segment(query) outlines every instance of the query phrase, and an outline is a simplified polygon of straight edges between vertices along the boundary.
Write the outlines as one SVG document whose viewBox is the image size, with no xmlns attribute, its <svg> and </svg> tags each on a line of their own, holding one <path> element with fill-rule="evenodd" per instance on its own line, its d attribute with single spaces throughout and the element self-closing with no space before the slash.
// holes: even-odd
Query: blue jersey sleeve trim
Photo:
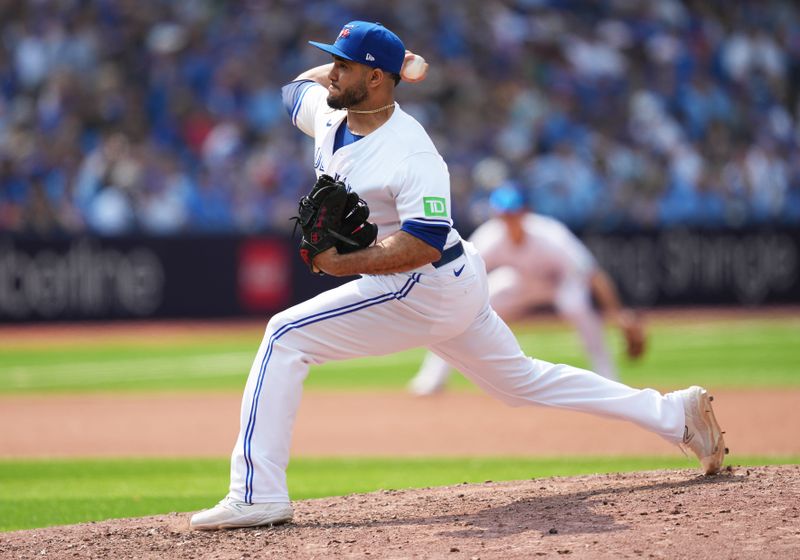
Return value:
<svg viewBox="0 0 800 560">
<path fill-rule="evenodd" d="M 443 250 L 450 229 L 449 225 L 435 225 L 427 223 L 422 223 L 411 220 L 407 220 L 402 225 L 401 230 L 421 240 L 435 248 L 441 253 Z"/>
<path fill-rule="evenodd" d="M 281 90 L 282 94 L 283 105 L 287 112 L 291 117 L 293 125 L 296 125 L 296 118 L 300 108 L 304 95 L 316 82 L 309 80 L 298 80 L 285 85 Z"/>
<path fill-rule="evenodd" d="M 430 218 L 416 217 L 409 221 L 415 221 L 420 222 L 447 226 L 448 228 L 451 227 L 451 221 L 448 219 L 436 219 Z"/>
</svg>

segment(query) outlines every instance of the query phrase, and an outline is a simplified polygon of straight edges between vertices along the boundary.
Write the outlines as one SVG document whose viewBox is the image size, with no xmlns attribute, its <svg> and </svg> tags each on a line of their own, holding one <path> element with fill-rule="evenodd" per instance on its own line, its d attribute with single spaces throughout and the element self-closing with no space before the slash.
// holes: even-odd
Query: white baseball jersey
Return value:
<svg viewBox="0 0 800 560">
<path fill-rule="evenodd" d="M 378 241 L 398 231 L 407 222 L 452 227 L 449 176 L 446 164 L 421 125 L 397 105 L 387 122 L 370 134 L 358 141 L 340 148 L 333 153 L 335 133 L 347 115 L 347 110 L 331 110 L 326 103 L 327 89 L 315 83 L 304 91 L 302 99 L 293 116 L 293 121 L 298 128 L 315 139 L 314 166 L 317 175 L 325 173 L 343 181 L 367 203 L 370 209 L 369 221 L 378 225 Z M 451 228 L 443 248 L 451 247 L 461 239 L 456 230 Z"/>
<path fill-rule="evenodd" d="M 289 498 L 286 477 L 292 429 L 309 366 L 335 360 L 392 353 L 424 345 L 456 366 L 487 392 L 512 405 L 546 404 L 631 420 L 673 441 L 681 441 L 685 413 L 679 396 L 633 389 L 571 366 L 552 364 L 525 356 L 512 333 L 489 305 L 487 279 L 483 262 L 471 243 L 462 242 L 451 226 L 449 184 L 446 167 L 423 128 L 397 105 L 387 122 L 364 138 L 333 151 L 336 131 L 346 112 L 329 110 L 325 104 L 326 90 L 318 85 L 296 87 L 288 105 L 295 125 L 315 138 L 315 167 L 317 172 L 340 176 L 367 202 L 382 238 L 407 227 L 408 222 L 436 227 L 454 259 L 413 271 L 382 275 L 365 275 L 272 316 L 249 374 L 242 401 L 239 435 L 231 457 L 230 498 L 249 503 L 287 502 Z"/>
</svg>

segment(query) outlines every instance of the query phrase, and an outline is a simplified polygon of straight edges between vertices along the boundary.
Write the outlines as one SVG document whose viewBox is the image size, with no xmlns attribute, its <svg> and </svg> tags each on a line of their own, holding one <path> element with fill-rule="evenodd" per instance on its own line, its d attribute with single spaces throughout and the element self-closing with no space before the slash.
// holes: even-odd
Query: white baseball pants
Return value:
<svg viewBox="0 0 800 560">
<path fill-rule="evenodd" d="M 503 266 L 493 270 L 488 275 L 489 295 L 490 305 L 504 321 L 512 321 L 522 318 L 532 306 L 553 304 L 558 313 L 572 323 L 578 332 L 591 365 L 592 371 L 611 380 L 618 380 L 617 371 L 604 339 L 604 329 L 602 317 L 592 306 L 591 297 L 587 282 L 582 279 L 574 279 L 563 282 L 555 291 L 551 287 L 527 278 L 513 267 Z M 427 387 L 442 387 L 450 375 L 451 365 L 430 351 L 425 357 L 415 377 L 416 381 Z"/>
<path fill-rule="evenodd" d="M 684 427 L 684 410 L 680 398 L 671 394 L 663 395 L 652 389 L 637 390 L 582 369 L 525 357 L 512 332 L 489 305 L 485 268 L 481 258 L 470 244 L 464 241 L 465 255 L 438 269 L 426 265 L 424 272 L 364 277 L 324 293 L 272 317 L 248 377 L 242 402 L 240 432 L 232 455 L 230 497 L 250 503 L 289 501 L 285 471 L 289 461 L 290 437 L 309 365 L 363 356 L 387 354 L 419 346 L 428 346 L 488 393 L 513 406 L 544 405 L 596 414 L 630 421 L 675 443 L 681 440 Z"/>
</svg>

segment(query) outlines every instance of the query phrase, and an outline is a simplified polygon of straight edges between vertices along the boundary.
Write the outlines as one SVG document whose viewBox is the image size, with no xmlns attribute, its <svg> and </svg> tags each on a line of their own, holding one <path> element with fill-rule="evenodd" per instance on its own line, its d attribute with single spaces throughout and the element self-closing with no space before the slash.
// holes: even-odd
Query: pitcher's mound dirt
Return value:
<svg viewBox="0 0 800 560">
<path fill-rule="evenodd" d="M 400 558 L 495 559 L 549 557 L 640 558 L 796 558 L 800 550 L 800 466 L 738 467 L 712 477 L 698 476 L 696 471 L 660 471 L 478 484 L 400 491 L 386 490 L 374 493 L 296 502 L 295 523 L 281 527 L 200 533 L 189 530 L 187 513 L 6 533 L 0 537 L 0 558 L 236 559 L 267 558 L 303 559 L 322 558 Z"/>
</svg>

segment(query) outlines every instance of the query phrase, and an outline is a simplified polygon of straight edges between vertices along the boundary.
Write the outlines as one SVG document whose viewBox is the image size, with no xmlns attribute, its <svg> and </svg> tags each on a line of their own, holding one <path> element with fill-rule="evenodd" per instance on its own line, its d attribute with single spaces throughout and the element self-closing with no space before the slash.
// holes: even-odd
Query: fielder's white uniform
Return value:
<svg viewBox="0 0 800 560">
<path fill-rule="evenodd" d="M 602 316 L 593 308 L 591 296 L 591 277 L 598 269 L 597 263 L 585 245 L 562 223 L 552 218 L 540 215 L 526 214 L 522 219 L 523 238 L 520 244 L 511 243 L 505 222 L 499 218 L 491 219 L 480 226 L 469 239 L 477 249 L 487 266 L 490 304 L 505 322 L 523 317 L 532 306 L 552 304 L 559 314 L 571 321 L 579 333 L 594 372 L 615 381 L 618 376 L 604 339 Z M 443 386 L 450 372 L 449 364 L 434 354 L 428 353 L 412 384 L 422 393 Z"/>
<path fill-rule="evenodd" d="M 489 305 L 485 265 L 473 246 L 460 240 L 456 229 L 449 230 L 446 248 L 464 242 L 464 254 L 442 267 L 426 265 L 410 272 L 385 275 L 366 275 L 278 314 L 270 320 L 246 385 L 242 403 L 240 432 L 232 457 L 230 498 L 252 503 L 289 501 L 285 472 L 289 458 L 291 432 L 309 365 L 369 355 L 386 354 L 425 345 L 454 365 L 482 389 L 511 405 L 547 405 L 629 420 L 676 443 L 681 441 L 685 421 L 682 400 L 677 394 L 662 395 L 652 389 L 636 390 L 575 367 L 552 364 L 525 356 L 510 330 Z M 451 224 L 448 169 L 421 125 L 397 106 L 386 123 L 366 137 L 333 153 L 333 136 L 347 111 L 331 111 L 326 104 L 327 89 L 315 84 L 304 89 L 293 110 L 293 123 L 315 139 L 315 170 L 340 177 L 370 204 L 371 220 L 379 225 L 379 239 L 395 233 L 406 220 Z"/>
</svg>

